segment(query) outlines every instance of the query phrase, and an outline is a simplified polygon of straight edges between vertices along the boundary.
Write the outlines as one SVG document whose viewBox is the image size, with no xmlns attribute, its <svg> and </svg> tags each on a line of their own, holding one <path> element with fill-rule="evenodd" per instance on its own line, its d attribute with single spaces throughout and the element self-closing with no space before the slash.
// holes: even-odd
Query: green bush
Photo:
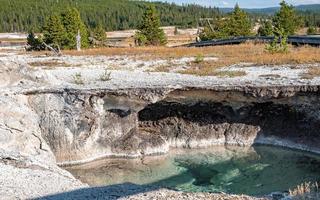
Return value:
<svg viewBox="0 0 320 200">
<path fill-rule="evenodd" d="M 272 42 L 266 46 L 266 50 L 270 53 L 287 53 L 289 49 L 288 48 L 287 39 L 288 41 L 288 36 L 286 35 L 286 31 L 283 29 L 279 29 L 281 30 L 276 30 L 274 31 L 275 35 L 273 42 Z"/>
<path fill-rule="evenodd" d="M 148 39 L 147 38 L 145 35 L 139 32 L 136 32 L 134 36 L 135 42 L 136 45 L 138 46 L 142 46 L 146 45 Z"/>
<path fill-rule="evenodd" d="M 202 54 L 198 54 L 195 58 L 194 62 L 198 64 L 203 62 L 204 60 L 204 56 Z"/>
</svg>

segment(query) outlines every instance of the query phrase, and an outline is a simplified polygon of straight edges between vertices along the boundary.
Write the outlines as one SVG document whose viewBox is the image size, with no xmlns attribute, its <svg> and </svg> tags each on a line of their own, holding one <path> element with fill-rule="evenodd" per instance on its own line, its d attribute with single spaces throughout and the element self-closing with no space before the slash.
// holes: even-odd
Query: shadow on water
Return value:
<svg viewBox="0 0 320 200">
<path fill-rule="evenodd" d="M 76 199 L 78 200 L 99 199 L 115 200 L 124 197 L 126 197 L 142 193 L 153 191 L 162 188 L 168 188 L 161 185 L 167 181 L 174 180 L 174 181 L 181 180 L 181 181 L 186 180 L 184 173 L 180 174 L 181 175 L 171 177 L 166 180 L 159 181 L 151 184 L 141 185 L 130 183 L 125 183 L 107 186 L 95 187 L 85 188 L 57 194 L 50 195 L 38 198 L 35 198 L 35 200 L 72 200 Z"/>
<path fill-rule="evenodd" d="M 117 199 L 124 197 L 151 191 L 161 188 L 166 188 L 191 192 L 222 192 L 236 194 L 244 194 L 258 196 L 269 194 L 272 192 L 279 191 L 283 192 L 305 181 L 320 181 L 320 158 L 297 151 L 292 151 L 275 147 L 255 146 L 251 152 L 243 156 L 239 156 L 239 151 L 236 156 L 232 156 L 227 159 L 216 162 L 214 157 L 206 154 L 195 154 L 192 156 L 188 154 L 184 156 L 174 158 L 175 166 L 183 169 L 180 173 L 148 184 L 141 184 L 125 183 L 106 186 L 86 188 L 58 194 L 38 198 L 39 200 L 74 199 Z M 191 188 L 178 188 L 186 184 Z"/>
</svg>

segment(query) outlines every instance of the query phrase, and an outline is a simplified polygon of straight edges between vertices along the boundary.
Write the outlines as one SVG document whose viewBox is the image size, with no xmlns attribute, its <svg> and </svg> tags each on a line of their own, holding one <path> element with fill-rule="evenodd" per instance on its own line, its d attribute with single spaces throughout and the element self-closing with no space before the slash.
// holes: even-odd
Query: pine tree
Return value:
<svg viewBox="0 0 320 200">
<path fill-rule="evenodd" d="M 107 38 L 105 29 L 103 28 L 101 24 L 99 24 L 93 31 L 93 35 L 94 39 L 102 43 L 106 42 L 106 40 Z"/>
<path fill-rule="evenodd" d="M 209 27 L 205 27 L 203 31 L 200 35 L 201 40 L 204 40 L 217 39 L 234 37 L 243 36 L 248 36 L 252 35 L 252 26 L 251 22 L 247 13 L 240 9 L 239 5 L 237 4 L 236 4 L 233 12 L 228 16 L 224 18 L 220 18 L 215 21 L 214 23 L 213 32 Z"/>
<path fill-rule="evenodd" d="M 65 43 L 67 33 L 66 32 L 61 20 L 61 17 L 57 14 L 53 14 L 53 15 L 49 17 L 45 24 L 43 32 L 44 40 L 45 43 L 54 47 L 56 47 L 63 48 Z"/>
<path fill-rule="evenodd" d="M 148 6 L 143 16 L 143 21 L 139 29 L 138 30 L 139 33 L 137 35 L 139 34 L 144 36 L 146 40 L 146 45 L 165 45 L 167 41 L 164 31 L 160 28 L 160 19 L 156 12 L 156 10 L 154 6 Z"/>
<path fill-rule="evenodd" d="M 280 9 L 275 15 L 273 19 L 273 24 L 275 28 L 275 29 L 280 30 L 284 29 L 283 30 L 286 35 L 291 35 L 295 34 L 295 33 L 302 24 L 302 19 L 299 17 L 297 15 L 292 5 L 288 5 L 285 1 L 282 1 L 280 4 L 281 8 Z"/>
<path fill-rule="evenodd" d="M 89 43 L 88 32 L 86 27 L 84 23 L 82 22 L 79 11 L 75 8 L 68 8 L 62 15 L 62 22 L 67 33 L 65 42 L 66 42 L 64 46 L 68 49 L 74 49 L 76 46 L 76 37 L 78 33 L 78 31 L 80 31 L 81 39 L 81 47 L 85 48 L 89 47 Z"/>
<path fill-rule="evenodd" d="M 226 31 L 228 36 L 236 37 L 239 36 L 247 36 L 252 35 L 252 25 L 250 20 L 249 17 L 245 11 L 241 10 L 238 4 L 236 4 L 234 10 L 228 20 L 225 28 L 227 29 Z"/>
</svg>

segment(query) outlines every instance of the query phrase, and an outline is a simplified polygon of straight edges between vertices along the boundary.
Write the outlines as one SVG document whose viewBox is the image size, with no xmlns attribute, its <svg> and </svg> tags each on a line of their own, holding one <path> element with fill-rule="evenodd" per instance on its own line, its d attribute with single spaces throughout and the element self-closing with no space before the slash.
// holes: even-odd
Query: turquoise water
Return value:
<svg viewBox="0 0 320 200">
<path fill-rule="evenodd" d="M 149 157 L 142 159 L 110 159 L 71 168 L 67 169 L 82 181 L 94 186 L 98 186 L 119 184 L 128 182 L 141 185 L 157 185 L 183 191 L 194 192 L 222 192 L 234 194 L 262 195 L 277 191 L 286 191 L 305 181 L 320 181 L 320 157 L 315 155 L 303 152 L 280 148 L 267 146 L 257 146 L 252 148 L 230 147 L 218 147 L 202 150 L 175 150 L 168 155 L 164 156 Z"/>
</svg>

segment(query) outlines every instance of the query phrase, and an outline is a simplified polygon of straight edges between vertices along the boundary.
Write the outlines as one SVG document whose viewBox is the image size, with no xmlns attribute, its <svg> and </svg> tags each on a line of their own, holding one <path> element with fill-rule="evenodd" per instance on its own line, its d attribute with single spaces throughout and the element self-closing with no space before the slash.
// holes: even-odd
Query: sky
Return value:
<svg viewBox="0 0 320 200">
<path fill-rule="evenodd" d="M 235 3 L 239 3 L 240 7 L 245 8 L 256 8 L 273 7 L 278 6 L 280 1 L 282 0 L 152 0 L 150 1 L 154 1 L 173 2 L 179 4 L 189 4 L 194 3 L 206 6 L 227 7 L 234 7 Z M 289 3 L 294 5 L 309 4 L 320 4 L 320 0 L 285 0 Z"/>
</svg>

